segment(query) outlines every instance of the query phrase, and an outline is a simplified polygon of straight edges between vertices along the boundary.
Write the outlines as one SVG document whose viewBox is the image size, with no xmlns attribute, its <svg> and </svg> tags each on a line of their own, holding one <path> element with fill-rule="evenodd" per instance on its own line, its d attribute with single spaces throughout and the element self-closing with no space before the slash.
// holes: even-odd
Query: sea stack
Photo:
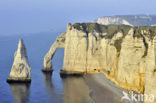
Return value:
<svg viewBox="0 0 156 103">
<path fill-rule="evenodd" d="M 7 80 L 8 83 L 12 83 L 17 82 L 22 83 L 20 82 L 25 83 L 25 82 L 30 83 L 31 81 L 31 72 L 30 74 L 31 69 L 28 62 L 28 59 L 25 45 L 24 44 L 22 39 L 20 39 L 18 46 L 18 48 L 14 55 L 14 60 L 12 68 L 10 74 L 9 78 Z"/>
</svg>

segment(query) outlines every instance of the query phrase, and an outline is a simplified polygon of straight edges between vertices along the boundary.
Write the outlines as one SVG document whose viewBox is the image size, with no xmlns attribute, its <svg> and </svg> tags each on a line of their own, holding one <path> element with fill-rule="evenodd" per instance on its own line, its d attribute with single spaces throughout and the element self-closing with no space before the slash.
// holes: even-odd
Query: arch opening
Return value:
<svg viewBox="0 0 156 103">
<path fill-rule="evenodd" d="M 60 48 L 64 48 L 65 44 L 65 34 L 62 34 L 58 36 L 55 41 L 50 48 L 47 54 L 45 55 L 44 60 L 44 68 L 41 70 L 44 72 L 52 72 L 53 70 L 52 62 L 53 56 L 54 56 L 57 49 Z"/>
</svg>

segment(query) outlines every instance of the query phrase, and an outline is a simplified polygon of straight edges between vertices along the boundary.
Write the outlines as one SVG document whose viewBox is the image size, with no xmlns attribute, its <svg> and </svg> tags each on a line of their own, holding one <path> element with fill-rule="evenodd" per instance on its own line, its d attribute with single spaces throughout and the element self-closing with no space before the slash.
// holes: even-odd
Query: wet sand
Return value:
<svg viewBox="0 0 156 103">
<path fill-rule="evenodd" d="M 91 98 L 96 102 L 94 103 L 133 103 L 126 100 L 122 101 L 121 98 L 123 95 L 122 91 L 124 90 L 119 88 L 115 85 L 115 84 L 106 78 L 104 74 L 100 73 L 98 74 L 91 74 L 84 76 L 84 78 L 86 82 L 89 87 L 91 92 L 90 93 Z"/>
</svg>

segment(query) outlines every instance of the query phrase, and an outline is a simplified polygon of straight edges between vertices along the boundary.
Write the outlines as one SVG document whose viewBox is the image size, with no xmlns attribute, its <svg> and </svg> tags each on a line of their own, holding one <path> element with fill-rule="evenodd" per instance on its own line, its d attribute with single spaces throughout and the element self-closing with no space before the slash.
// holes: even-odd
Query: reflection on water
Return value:
<svg viewBox="0 0 156 103">
<path fill-rule="evenodd" d="M 65 77 L 67 78 L 63 78 L 63 86 L 64 98 L 63 96 L 64 103 L 94 103 L 92 99 L 90 98 L 89 93 L 90 93 L 89 89 L 86 84 L 83 78 L 84 77 Z"/>
<path fill-rule="evenodd" d="M 44 83 L 48 93 L 49 93 L 51 99 L 50 103 L 52 102 L 53 103 L 94 103 L 92 99 L 91 99 L 89 95 L 90 93 L 89 89 L 84 80 L 83 77 L 73 77 L 69 76 L 71 77 L 62 78 L 62 85 L 63 85 L 62 89 L 62 93 L 61 97 L 55 90 L 56 88 L 53 84 L 52 79 L 56 77 L 54 76 L 56 75 L 52 76 L 52 73 L 44 73 Z M 54 73 L 55 75 L 55 72 Z"/>
<path fill-rule="evenodd" d="M 62 97 L 61 99 L 62 95 L 63 94 L 60 94 L 57 92 L 55 87 L 52 82 L 52 72 L 50 73 L 43 73 L 44 77 L 44 83 L 46 90 L 48 93 L 49 100 L 48 103 L 62 103 Z"/>
<path fill-rule="evenodd" d="M 45 86 L 48 90 L 49 91 L 53 91 L 52 78 L 51 80 L 52 76 L 52 72 L 46 72 L 48 73 L 43 73 L 44 75 L 44 82 Z"/>
<path fill-rule="evenodd" d="M 15 83 L 11 83 L 10 85 L 9 83 L 11 91 L 13 95 L 14 99 L 16 103 L 27 103 L 29 99 L 30 91 L 29 87 L 30 89 L 30 84 L 20 83 L 21 84 Z"/>
<path fill-rule="evenodd" d="M 62 88 L 60 92 L 56 91 L 59 89 L 55 86 L 56 81 L 54 82 L 53 83 L 53 79 L 56 79 L 56 76 L 58 79 L 58 74 L 57 76 L 55 72 L 53 74 L 51 73 L 43 73 L 44 80 L 44 84 L 45 90 L 47 93 L 48 94 L 43 96 L 46 96 L 46 103 L 94 103 L 92 99 L 91 99 L 89 95 L 90 93 L 89 89 L 84 80 L 83 77 L 72 77 L 60 78 L 62 82 Z M 29 101 L 30 89 L 30 84 L 23 84 L 19 83 L 21 84 L 9 84 L 10 86 L 11 91 L 13 95 L 15 102 L 16 103 L 28 103 L 32 101 Z M 42 98 L 36 98 L 39 100 Z M 37 88 L 32 88 L 35 89 Z M 38 95 L 40 94 L 35 94 Z M 38 87 L 37 85 L 36 87 Z"/>
</svg>

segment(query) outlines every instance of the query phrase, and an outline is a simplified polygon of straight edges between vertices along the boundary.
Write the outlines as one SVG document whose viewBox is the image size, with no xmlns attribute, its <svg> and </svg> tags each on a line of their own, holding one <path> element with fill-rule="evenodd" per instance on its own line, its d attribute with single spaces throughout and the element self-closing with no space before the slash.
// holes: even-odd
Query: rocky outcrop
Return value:
<svg viewBox="0 0 156 103">
<path fill-rule="evenodd" d="M 156 72 L 156 59 L 155 55 L 156 49 L 155 50 L 156 27 L 148 27 L 146 26 L 134 27 L 123 25 L 110 25 L 106 26 L 104 25 L 100 25 L 96 23 L 77 23 L 73 25 L 68 24 L 66 33 L 62 35 L 64 35 L 65 41 L 60 43 L 64 45 L 64 62 L 61 71 L 62 74 L 78 74 L 95 73 L 100 72 L 104 73 L 107 77 L 109 79 L 116 83 L 119 87 L 130 90 L 134 90 L 141 93 L 148 93 L 146 94 L 153 93 L 156 97 L 156 88 L 155 84 L 156 80 L 155 76 Z M 53 52 L 47 56 L 51 58 L 45 59 L 51 62 L 52 57 L 54 53 Z"/>
<path fill-rule="evenodd" d="M 48 71 L 52 72 L 53 71 L 52 68 L 52 61 L 53 55 L 54 55 L 56 50 L 58 49 L 56 48 L 64 48 L 65 40 L 65 34 L 62 34 L 58 36 L 56 40 L 51 47 L 47 54 L 45 55 L 44 60 L 44 68 L 41 70 L 44 72 L 50 72 Z"/>
<path fill-rule="evenodd" d="M 31 71 L 28 61 L 28 59 L 25 46 L 22 39 L 20 39 L 18 46 L 18 48 L 14 55 L 14 60 L 13 65 L 11 70 L 10 75 L 7 81 L 8 82 L 31 82 L 31 76 L 30 71 Z"/>
</svg>

